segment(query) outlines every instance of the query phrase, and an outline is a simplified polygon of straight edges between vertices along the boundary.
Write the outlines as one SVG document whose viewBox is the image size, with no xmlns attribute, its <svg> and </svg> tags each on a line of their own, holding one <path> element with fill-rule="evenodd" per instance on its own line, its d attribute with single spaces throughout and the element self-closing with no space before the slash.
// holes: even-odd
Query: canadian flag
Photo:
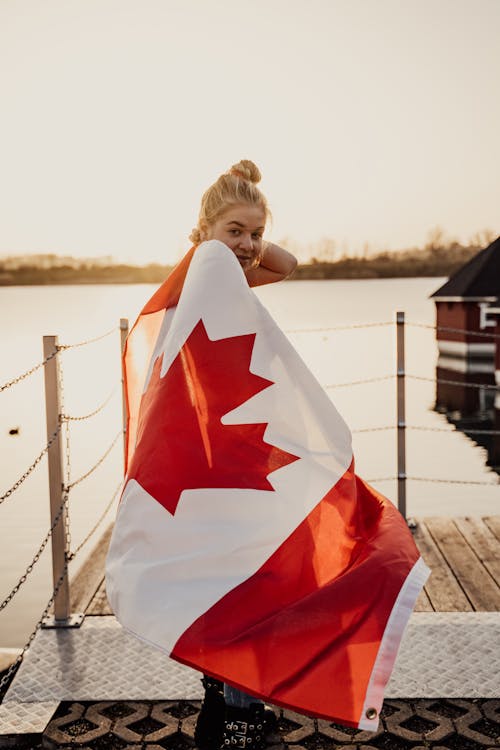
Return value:
<svg viewBox="0 0 500 750">
<path fill-rule="evenodd" d="M 275 704 L 363 729 L 376 729 L 384 690 L 395 661 L 400 640 L 418 594 L 429 574 L 404 520 L 393 504 L 355 475 L 349 429 L 317 381 L 251 289 L 234 254 L 222 242 L 209 241 L 192 250 L 145 307 L 129 337 L 124 360 L 130 419 L 127 474 L 107 560 L 106 585 L 110 603 L 121 625 L 175 659 Z"/>
</svg>

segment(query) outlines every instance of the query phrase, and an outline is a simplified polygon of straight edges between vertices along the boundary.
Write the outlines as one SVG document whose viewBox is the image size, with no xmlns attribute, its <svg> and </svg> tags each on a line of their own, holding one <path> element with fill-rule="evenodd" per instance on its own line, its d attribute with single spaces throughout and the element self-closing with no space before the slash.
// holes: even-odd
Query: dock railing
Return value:
<svg viewBox="0 0 500 750">
<path fill-rule="evenodd" d="M 63 370 L 61 358 L 67 350 L 89 345 L 120 333 L 120 352 L 122 356 L 128 332 L 128 320 L 124 318 L 120 320 L 119 329 L 115 327 L 101 335 L 75 344 L 60 344 L 56 335 L 43 337 L 43 360 L 25 372 L 0 386 L 0 394 L 24 380 L 43 367 L 44 371 L 47 443 L 26 470 L 0 497 L 0 505 L 14 494 L 47 456 L 50 509 L 50 527 L 28 566 L 9 593 L 0 603 L 0 614 L 12 601 L 29 577 L 51 540 L 53 585 L 52 593 L 35 627 L 20 653 L 0 681 L 0 697 L 5 689 L 40 627 L 77 627 L 83 620 L 83 613 L 70 613 L 69 565 L 100 527 L 116 500 L 123 481 L 123 476 L 96 521 L 75 549 L 71 549 L 71 534 L 69 514 L 69 499 L 72 489 L 86 480 L 109 456 L 122 437 L 121 445 L 125 448 L 126 410 L 123 377 L 114 386 L 109 394 L 97 407 L 87 414 L 75 416 L 66 413 L 64 402 Z M 74 480 L 71 476 L 70 422 L 85 421 L 101 413 L 119 392 L 122 397 L 122 425 L 103 454 L 85 473 Z"/>
<path fill-rule="evenodd" d="M 76 548 L 72 550 L 68 506 L 71 490 L 90 476 L 106 459 L 122 437 L 125 446 L 126 408 L 122 379 L 101 404 L 88 414 L 73 416 L 65 412 L 61 356 L 69 349 L 86 346 L 115 334 L 117 327 L 100 336 L 74 344 L 59 344 L 57 336 L 43 336 L 44 360 L 1 386 L 0 393 L 9 389 L 43 367 L 45 372 L 47 443 L 26 470 L 0 497 L 0 505 L 12 496 L 47 456 L 48 462 L 51 520 L 50 527 L 30 563 L 8 595 L 0 603 L 0 613 L 11 603 L 17 593 L 27 580 L 50 540 L 52 544 L 53 582 L 52 593 L 35 627 L 17 658 L 0 680 L 0 697 L 5 689 L 40 627 L 76 627 L 83 621 L 83 613 L 70 613 L 69 565 L 97 530 L 113 506 L 123 482 L 123 476 L 96 522 Z M 398 509 L 406 517 L 406 487 L 408 481 L 494 486 L 498 481 L 406 476 L 406 430 L 426 430 L 449 433 L 450 429 L 407 424 L 405 410 L 405 389 L 407 380 L 426 381 L 477 388 L 500 390 L 500 386 L 428 377 L 407 372 L 405 366 L 405 331 L 408 326 L 437 330 L 452 330 L 426 324 L 405 322 L 404 312 L 398 310 L 395 321 L 284 331 L 289 334 L 302 334 L 396 326 L 396 359 L 393 372 L 363 379 L 324 385 L 324 389 L 351 388 L 371 383 L 396 379 L 396 423 L 356 429 L 353 433 L 396 431 L 395 450 L 396 475 L 367 479 L 371 483 L 397 480 Z M 122 395 L 122 425 L 106 450 L 92 467 L 75 480 L 71 476 L 70 422 L 90 419 L 102 411 L 119 390 Z M 120 351 L 122 355 L 128 331 L 128 320 L 120 319 Z M 467 433 L 500 436 L 500 430 L 481 429 L 471 430 Z M 488 333 L 484 336 L 500 339 L 498 335 Z M 468 333 L 458 328 L 452 332 Z M 475 337 L 482 334 L 474 332 Z"/>
</svg>

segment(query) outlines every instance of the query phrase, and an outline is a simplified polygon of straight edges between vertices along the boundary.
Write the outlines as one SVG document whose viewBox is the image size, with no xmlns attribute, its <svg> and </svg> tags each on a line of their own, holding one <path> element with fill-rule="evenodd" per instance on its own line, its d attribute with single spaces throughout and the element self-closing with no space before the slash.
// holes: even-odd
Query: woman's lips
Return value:
<svg viewBox="0 0 500 750">
<path fill-rule="evenodd" d="M 240 263 L 252 262 L 253 258 L 252 256 L 247 256 L 239 255 L 237 254 L 236 256 L 238 259 Z"/>
</svg>

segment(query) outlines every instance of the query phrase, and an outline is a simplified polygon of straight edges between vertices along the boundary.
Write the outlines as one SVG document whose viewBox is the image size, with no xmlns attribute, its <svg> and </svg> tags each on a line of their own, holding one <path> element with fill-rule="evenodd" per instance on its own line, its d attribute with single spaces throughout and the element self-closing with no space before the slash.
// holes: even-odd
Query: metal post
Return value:
<svg viewBox="0 0 500 750">
<path fill-rule="evenodd" d="M 54 435 L 59 428 L 60 402 L 59 381 L 58 340 L 57 336 L 43 336 L 43 349 L 44 359 L 51 357 L 44 366 L 47 437 L 49 443 Z M 48 449 L 48 463 L 51 527 L 63 504 L 63 462 L 61 435 L 59 431 Z M 62 576 L 66 565 L 66 551 L 67 547 L 66 524 L 67 510 L 64 506 L 52 533 L 52 550 L 53 584 L 55 588 Z M 67 621 L 69 617 L 70 606 L 68 576 L 67 569 L 64 578 L 60 584 L 54 600 L 54 617 L 56 621 Z"/>
<path fill-rule="evenodd" d="M 121 354 L 121 371 L 122 375 L 121 379 L 122 385 L 122 408 L 123 430 L 124 469 L 126 469 L 125 461 L 127 453 L 127 441 L 128 437 L 127 432 L 127 424 L 128 414 L 126 398 L 126 393 L 123 366 L 123 358 L 126 340 L 129 332 L 129 321 L 125 318 L 120 318 L 120 332 Z"/>
<path fill-rule="evenodd" d="M 396 311 L 396 321 L 397 341 L 396 345 L 397 353 L 397 466 L 398 488 L 398 509 L 406 520 L 406 444 L 405 440 L 406 436 L 405 407 L 405 352 L 404 329 L 405 313 L 402 311 Z"/>
</svg>

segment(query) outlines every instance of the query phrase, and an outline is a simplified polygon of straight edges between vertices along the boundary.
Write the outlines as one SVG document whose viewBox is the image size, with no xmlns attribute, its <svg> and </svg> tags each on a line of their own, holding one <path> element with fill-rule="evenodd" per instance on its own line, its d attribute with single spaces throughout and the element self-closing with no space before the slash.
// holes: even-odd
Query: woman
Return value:
<svg viewBox="0 0 500 750">
<path fill-rule="evenodd" d="M 266 199 L 256 185 L 261 179 L 260 172 L 254 163 L 248 160 L 242 160 L 219 178 L 203 195 L 197 227 L 192 231 L 190 238 L 195 245 L 206 240 L 216 239 L 224 243 L 234 252 L 240 263 L 251 287 L 280 281 L 290 275 L 294 270 L 297 264 L 295 257 L 282 248 L 263 240 L 266 222 L 269 217 L 269 211 Z"/>
<path fill-rule="evenodd" d="M 219 178 L 203 195 L 197 227 L 191 232 L 190 239 L 196 245 L 207 240 L 219 240 L 232 250 L 239 262 L 251 287 L 277 282 L 287 278 L 294 270 L 297 264 L 296 258 L 284 249 L 263 239 L 266 223 L 270 214 L 266 199 L 256 185 L 261 179 L 260 171 L 251 160 L 242 160 Z M 195 738 L 198 747 L 204 750 L 211 750 L 222 744 L 234 744 L 234 738 L 245 738 L 247 743 L 258 747 L 265 732 L 270 740 L 270 734 L 275 724 L 275 716 L 271 710 L 262 708 L 262 701 L 205 675 L 203 682 L 205 689 L 205 697 L 196 727 Z M 244 723 L 248 727 L 242 735 Z"/>
<path fill-rule="evenodd" d="M 262 240 L 269 209 L 256 184 L 260 176 L 254 164 L 244 160 L 218 179 L 203 195 L 198 224 L 190 237 L 195 244 L 142 311 L 127 340 L 124 362 L 128 411 L 127 440 L 127 476 L 107 558 L 106 583 L 109 602 L 121 625 L 178 661 L 212 677 L 205 677 L 206 696 L 196 730 L 197 745 L 207 750 L 233 745 L 262 747 L 273 718 L 252 695 L 298 712 L 376 732 L 385 690 L 407 622 L 428 572 L 406 523 L 393 504 L 356 475 L 350 429 L 282 331 L 248 287 L 284 279 L 295 268 L 295 259 L 283 249 Z M 223 687 L 214 677 L 239 687 Z"/>
</svg>

